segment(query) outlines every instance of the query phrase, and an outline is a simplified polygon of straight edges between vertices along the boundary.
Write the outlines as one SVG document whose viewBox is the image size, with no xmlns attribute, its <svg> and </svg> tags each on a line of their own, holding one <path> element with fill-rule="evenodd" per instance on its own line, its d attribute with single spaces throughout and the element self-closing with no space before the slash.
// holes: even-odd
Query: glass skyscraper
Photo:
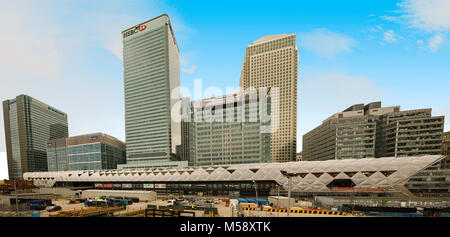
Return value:
<svg viewBox="0 0 450 237">
<path fill-rule="evenodd" d="M 125 111 L 125 123 L 127 158 L 127 164 L 119 166 L 123 168 L 165 166 L 172 166 L 176 156 L 176 146 L 181 144 L 181 132 L 180 123 L 173 122 L 171 118 L 171 110 L 173 106 L 179 99 L 179 90 L 173 90 L 179 87 L 180 81 L 180 74 L 179 51 L 168 16 L 164 14 L 128 29 L 122 32 L 123 48 Z"/>
<path fill-rule="evenodd" d="M 3 101 L 3 110 L 6 142 L 9 178 L 12 179 L 22 179 L 25 172 L 36 172 L 48 170 L 47 161 L 46 144 L 48 140 L 67 137 L 68 135 L 68 129 L 67 114 L 55 108 L 26 95 L 19 95 L 14 99 Z"/>
</svg>

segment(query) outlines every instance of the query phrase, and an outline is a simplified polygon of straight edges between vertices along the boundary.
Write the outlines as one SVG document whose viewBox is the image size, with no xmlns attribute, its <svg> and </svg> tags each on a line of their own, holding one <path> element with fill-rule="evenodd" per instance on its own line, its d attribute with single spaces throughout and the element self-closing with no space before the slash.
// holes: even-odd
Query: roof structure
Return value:
<svg viewBox="0 0 450 237">
<path fill-rule="evenodd" d="M 292 178 L 292 191 L 329 191 L 328 184 L 335 180 L 350 180 L 355 184 L 354 188 L 390 188 L 408 179 L 413 175 L 446 157 L 439 155 L 429 155 L 417 157 L 402 157 L 351 159 L 319 161 L 304 161 L 281 163 L 266 163 L 212 166 L 177 168 L 154 168 L 134 169 L 100 170 L 67 171 L 57 172 L 36 172 L 24 174 L 24 180 L 33 180 L 36 186 L 51 187 L 57 182 L 101 182 L 120 183 L 133 182 L 148 183 L 193 182 L 238 181 L 275 181 L 287 190 L 288 180 L 280 171 L 299 174 Z"/>
<path fill-rule="evenodd" d="M 295 33 L 293 34 L 286 34 L 270 35 L 264 36 L 250 44 L 249 46 L 252 46 L 263 43 L 277 39 L 283 38 L 291 35 L 295 35 Z"/>
</svg>

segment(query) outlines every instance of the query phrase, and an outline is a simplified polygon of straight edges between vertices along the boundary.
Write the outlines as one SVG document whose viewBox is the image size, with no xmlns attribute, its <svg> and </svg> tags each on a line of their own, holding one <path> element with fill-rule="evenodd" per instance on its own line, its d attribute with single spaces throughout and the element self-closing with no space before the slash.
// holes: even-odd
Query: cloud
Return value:
<svg viewBox="0 0 450 237">
<path fill-rule="evenodd" d="M 382 96 L 386 95 L 386 90 L 380 87 L 369 77 L 358 75 L 350 75 L 344 72 L 325 72 L 305 66 L 303 71 L 303 78 L 306 78 L 299 87 L 298 109 L 298 117 L 299 119 L 297 136 L 298 140 L 298 147 L 301 151 L 302 143 L 302 136 L 319 125 L 327 118 L 333 114 L 341 111 L 354 104 L 374 102 L 375 101 L 382 101 Z"/>
<path fill-rule="evenodd" d="M 397 42 L 400 38 L 400 36 L 398 36 L 393 30 L 389 30 L 383 33 L 383 40 L 386 42 L 393 43 Z"/>
<path fill-rule="evenodd" d="M 401 9 L 394 11 L 398 14 L 395 16 L 382 16 L 382 18 L 386 20 L 400 23 L 406 25 L 412 29 L 416 29 L 425 34 L 435 34 L 429 40 L 427 47 L 431 52 L 435 52 L 440 49 L 445 41 L 445 35 L 450 29 L 450 0 L 404 0 L 396 5 Z M 418 39 L 417 43 L 420 48 L 425 49 L 427 48 L 423 46 L 423 41 Z"/>
<path fill-rule="evenodd" d="M 444 36 L 443 38 L 442 34 L 437 34 L 435 35 L 429 39 L 429 41 L 428 46 L 431 52 L 435 52 L 442 47 L 442 45 L 445 41 Z"/>
<path fill-rule="evenodd" d="M 181 68 L 182 71 L 189 74 L 192 74 L 196 71 L 197 67 L 195 65 L 193 66 L 189 69 Z"/>
<path fill-rule="evenodd" d="M 383 30 L 382 26 L 378 25 L 375 26 L 370 28 L 369 27 L 369 31 L 374 32 L 382 32 Z"/>
<path fill-rule="evenodd" d="M 6 152 L 0 152 L 0 180 L 7 179 L 9 178 L 8 173 L 7 160 L 7 156 Z"/>
<path fill-rule="evenodd" d="M 334 113 L 353 104 L 369 102 L 375 100 L 379 100 L 380 95 L 384 93 L 383 89 L 379 88 L 372 79 L 364 76 L 348 75 L 344 73 L 336 72 L 319 72 L 308 75 L 312 76 L 302 84 L 300 88 L 300 93 L 303 99 L 302 103 L 306 110 L 328 111 L 330 113 Z"/>
<path fill-rule="evenodd" d="M 311 32 L 307 33 L 300 34 L 300 43 L 304 48 L 313 52 L 321 56 L 332 58 L 341 53 L 348 53 L 352 52 L 352 48 L 356 46 L 357 42 L 356 40 L 348 36 L 338 33 L 330 31 L 327 29 L 316 29 Z"/>
<path fill-rule="evenodd" d="M 115 12 L 109 12 L 105 13 L 91 13 L 87 16 L 90 22 L 94 22 L 89 29 L 95 37 L 98 40 L 102 43 L 103 47 L 115 55 L 118 59 L 123 60 L 123 54 L 122 56 L 123 49 L 121 33 L 123 30 L 135 25 L 143 21 L 142 19 L 136 16 Z"/>
<path fill-rule="evenodd" d="M 49 22 L 45 15 L 36 14 L 27 7 L 25 2 L 13 3 L 9 2 L 3 2 L 0 8 L 0 27 L 2 30 L 2 37 L 0 37 L 0 63 L 14 69 L 24 71 L 30 76 L 38 76 L 42 77 L 55 78 L 59 75 L 63 58 L 63 53 L 61 49 L 65 46 L 56 40 L 60 35 L 60 31 L 54 25 Z"/>
<path fill-rule="evenodd" d="M 401 9 L 402 15 L 397 19 L 402 21 L 406 21 L 411 27 L 421 29 L 428 32 L 433 32 L 446 31 L 450 30 L 450 1 L 446 0 L 405 0 L 398 4 Z"/>
</svg>

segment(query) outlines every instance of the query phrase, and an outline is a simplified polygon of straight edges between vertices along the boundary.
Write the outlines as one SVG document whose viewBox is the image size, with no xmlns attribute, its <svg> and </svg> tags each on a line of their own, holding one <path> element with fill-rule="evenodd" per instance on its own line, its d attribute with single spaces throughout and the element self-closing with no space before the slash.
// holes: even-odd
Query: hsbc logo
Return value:
<svg viewBox="0 0 450 237">
<path fill-rule="evenodd" d="M 145 30 L 147 28 L 146 25 L 142 25 L 140 26 L 139 26 L 138 30 L 141 31 Z"/>
<path fill-rule="evenodd" d="M 143 31 L 148 27 L 145 25 L 139 25 L 141 26 L 137 26 L 133 29 L 129 30 L 124 33 L 123 34 L 123 38 L 125 38 L 132 35 L 137 33 L 141 31 Z"/>
</svg>

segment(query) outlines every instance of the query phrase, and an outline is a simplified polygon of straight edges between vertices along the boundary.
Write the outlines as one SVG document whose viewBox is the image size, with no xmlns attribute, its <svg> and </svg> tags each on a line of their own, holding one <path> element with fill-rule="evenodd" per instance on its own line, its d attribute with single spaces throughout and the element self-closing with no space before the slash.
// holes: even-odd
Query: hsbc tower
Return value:
<svg viewBox="0 0 450 237">
<path fill-rule="evenodd" d="M 180 72 L 179 51 L 168 15 L 165 14 L 122 31 L 124 78 L 125 112 L 125 124 L 127 159 L 127 164 L 121 165 L 117 168 L 179 167 L 187 166 L 187 161 L 176 161 L 175 157 L 177 145 L 181 144 L 181 130 L 180 123 L 173 122 L 171 118 L 171 109 L 179 99 L 179 90 L 172 90 L 180 86 Z"/>
</svg>

